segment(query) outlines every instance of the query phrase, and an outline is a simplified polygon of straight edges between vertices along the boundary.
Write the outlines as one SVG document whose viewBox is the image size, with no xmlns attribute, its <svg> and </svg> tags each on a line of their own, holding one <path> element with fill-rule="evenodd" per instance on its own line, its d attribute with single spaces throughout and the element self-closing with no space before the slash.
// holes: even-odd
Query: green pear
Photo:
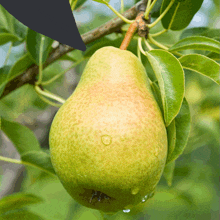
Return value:
<svg viewBox="0 0 220 220">
<path fill-rule="evenodd" d="M 109 46 L 97 50 L 90 59 L 87 64 L 77 87 L 73 93 L 58 111 L 54 119 L 51 127 L 49 139 L 52 163 L 57 174 L 67 192 L 78 202 L 87 207 L 100 210 L 107 213 L 113 213 L 120 210 L 129 209 L 144 200 L 151 195 L 159 181 L 165 166 L 167 154 L 167 134 L 162 115 L 160 110 L 151 91 L 150 85 L 144 67 L 139 59 L 131 52 L 122 50 Z"/>
</svg>

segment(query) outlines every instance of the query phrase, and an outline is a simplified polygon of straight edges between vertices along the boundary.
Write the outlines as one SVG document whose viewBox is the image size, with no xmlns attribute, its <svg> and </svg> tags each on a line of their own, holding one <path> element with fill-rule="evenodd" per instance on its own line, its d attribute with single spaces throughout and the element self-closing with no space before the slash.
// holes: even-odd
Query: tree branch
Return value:
<svg viewBox="0 0 220 220">
<path fill-rule="evenodd" d="M 86 45 L 104 36 L 112 33 L 118 30 L 124 23 L 120 18 L 117 17 L 113 19 L 95 29 L 88 32 L 82 35 L 82 39 L 83 41 Z M 0 99 L 4 97 L 13 91 L 24 85 L 28 83 L 34 85 L 38 71 L 38 67 L 36 64 L 32 64 L 26 71 L 9 82 L 7 84 L 2 95 L 1 94 Z M 59 44 L 58 48 L 53 49 L 43 67 L 44 68 L 46 67 L 57 60 L 65 54 L 74 50 L 75 49 L 67 45 Z M 122 15 L 128 19 L 134 19 L 137 15 L 138 11 L 137 8 L 143 3 L 139 2 L 124 13 Z"/>
</svg>

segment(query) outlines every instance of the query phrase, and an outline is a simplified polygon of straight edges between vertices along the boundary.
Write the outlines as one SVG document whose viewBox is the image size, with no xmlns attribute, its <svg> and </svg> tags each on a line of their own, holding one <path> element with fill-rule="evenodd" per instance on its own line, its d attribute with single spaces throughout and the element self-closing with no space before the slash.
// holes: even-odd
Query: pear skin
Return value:
<svg viewBox="0 0 220 220">
<path fill-rule="evenodd" d="M 87 207 L 100 210 L 109 213 L 113 213 L 125 209 L 130 209 L 135 205 L 140 203 L 144 197 L 146 198 L 153 192 L 161 177 L 165 165 L 167 154 L 167 134 L 162 114 L 152 93 L 145 69 L 140 60 L 131 52 L 122 50 L 110 46 L 101 48 L 95 52 L 88 62 L 81 77 L 79 84 L 73 93 L 58 111 L 54 119 L 51 127 L 49 140 L 50 144 L 51 159 L 55 170 L 64 187 L 71 196 L 78 202 Z"/>
</svg>

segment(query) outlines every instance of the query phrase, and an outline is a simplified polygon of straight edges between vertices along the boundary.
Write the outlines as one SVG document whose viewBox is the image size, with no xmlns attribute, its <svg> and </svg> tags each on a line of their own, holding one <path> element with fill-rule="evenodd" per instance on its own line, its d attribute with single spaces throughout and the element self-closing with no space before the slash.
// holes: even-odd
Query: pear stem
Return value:
<svg viewBox="0 0 220 220">
<path fill-rule="evenodd" d="M 126 33 L 125 38 L 124 38 L 120 47 L 121 50 L 126 50 L 129 45 L 134 34 L 137 29 L 137 23 L 135 22 L 133 22 L 129 27 L 128 31 Z"/>
<path fill-rule="evenodd" d="M 125 36 L 120 47 L 121 50 L 126 50 L 130 43 L 134 34 L 136 31 L 139 25 L 139 23 L 143 22 L 142 18 L 143 19 L 144 12 L 142 10 L 137 16 L 134 22 L 129 26 L 128 31 L 127 31 Z"/>
</svg>

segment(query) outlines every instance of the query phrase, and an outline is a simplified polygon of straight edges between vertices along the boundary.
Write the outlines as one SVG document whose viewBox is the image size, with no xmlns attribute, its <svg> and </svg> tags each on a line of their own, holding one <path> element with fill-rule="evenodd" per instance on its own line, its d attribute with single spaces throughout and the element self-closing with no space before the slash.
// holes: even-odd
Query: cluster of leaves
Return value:
<svg viewBox="0 0 220 220">
<path fill-rule="evenodd" d="M 142 62 L 146 66 L 147 72 L 151 81 L 152 90 L 163 114 L 168 136 L 168 151 L 167 164 L 163 174 L 169 186 L 171 185 L 174 173 L 175 161 L 184 151 L 188 138 L 190 130 L 190 115 L 189 106 L 185 97 L 185 76 L 187 71 L 193 71 L 209 78 L 216 83 L 220 85 L 219 75 L 220 45 L 219 41 L 220 31 L 203 27 L 201 28 L 192 28 L 184 30 L 175 40 L 168 50 L 154 49 L 146 53 L 146 56 L 142 57 Z M 11 41 L 13 47 L 23 43 L 27 46 L 23 56 L 12 65 L 5 65 L 0 70 L 0 97 L 3 92 L 6 84 L 24 71 L 33 64 L 39 65 L 41 56 L 44 64 L 52 47 L 53 40 L 34 31 L 26 27 L 14 18 L 0 5 L 0 46 Z M 0 100 L 0 128 L 8 137 L 13 143 L 20 154 L 22 163 L 27 165 L 31 165 L 51 174 L 55 174 L 50 160 L 50 156 L 48 152 L 42 150 L 35 136 L 31 130 L 17 122 L 11 121 L 16 119 L 19 114 L 10 114 L 10 108 L 4 103 L 9 103 L 10 97 L 4 97 L 7 99 Z M 182 1 L 176 0 L 171 8 L 161 22 L 162 28 L 177 31 L 181 30 L 187 27 L 195 14 L 199 9 L 203 1 L 184 0 Z M 12 219 L 16 215 L 27 215 L 27 219 L 42 219 L 24 208 L 27 205 L 43 201 L 42 200 L 30 194 L 19 194 L 12 197 L 7 197 L 1 200 L 0 205 L 0 216 L 4 219 Z M 76 62 L 83 57 L 88 59 L 98 48 L 111 45 L 119 48 L 125 33 L 114 33 L 88 45 L 87 50 L 83 53 L 78 51 L 74 51 L 62 57 L 60 60 L 68 60 L 72 62 Z M 166 0 L 158 0 L 152 12 L 152 17 L 158 18 L 168 5 L 170 1 Z M 28 85 L 28 89 L 32 95 L 26 108 L 33 106 L 43 109 L 47 106 L 40 103 L 33 88 Z M 60 70 L 55 63 L 48 67 L 53 69 L 53 75 L 48 71 L 44 69 L 44 79 L 48 79 L 59 73 Z M 75 10 L 81 7 L 87 0 L 74 0 L 70 2 L 71 7 Z M 136 36 L 127 49 L 136 54 L 138 45 Z M 184 51 L 180 58 L 174 53 L 178 51 Z M 95 0 L 100 3 L 108 4 L 108 1 L 100 0 Z M 172 34 L 167 33 L 169 39 Z M 182 189 L 180 185 L 176 189 Z M 184 194 L 189 201 L 191 199 Z M 13 205 L 19 203 L 19 207 Z M 167 197 L 172 196 L 171 192 Z"/>
</svg>

